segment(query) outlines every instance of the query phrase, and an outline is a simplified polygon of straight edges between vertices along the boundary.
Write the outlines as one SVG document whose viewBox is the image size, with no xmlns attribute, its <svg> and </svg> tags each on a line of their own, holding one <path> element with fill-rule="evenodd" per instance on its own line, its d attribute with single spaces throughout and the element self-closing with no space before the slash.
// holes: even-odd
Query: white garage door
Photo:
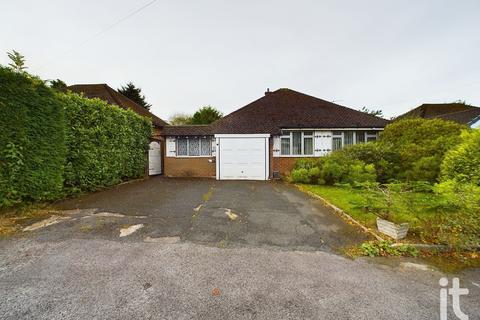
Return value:
<svg viewBox="0 0 480 320">
<path fill-rule="evenodd" d="M 153 141 L 152 141 L 149 146 L 149 154 L 148 152 L 149 159 L 149 175 L 154 175 L 161 174 L 161 147 L 159 142 Z"/>
<path fill-rule="evenodd" d="M 217 174 L 217 179 L 224 180 L 267 180 L 269 175 L 269 151 L 268 135 L 262 134 L 254 135 L 216 135 L 217 141 L 217 152 L 216 156 Z"/>
</svg>

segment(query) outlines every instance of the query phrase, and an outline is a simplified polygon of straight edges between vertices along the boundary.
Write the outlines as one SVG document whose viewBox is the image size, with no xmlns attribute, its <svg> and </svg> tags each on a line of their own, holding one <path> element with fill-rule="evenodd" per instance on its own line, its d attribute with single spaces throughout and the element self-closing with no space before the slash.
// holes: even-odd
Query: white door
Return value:
<svg viewBox="0 0 480 320">
<path fill-rule="evenodd" d="M 267 180 L 269 175 L 269 150 L 268 135 L 217 135 L 217 152 L 216 156 L 217 172 L 217 179 L 222 180 Z"/>
<path fill-rule="evenodd" d="M 152 141 L 149 146 L 149 154 L 148 152 L 149 158 L 148 156 L 149 162 L 149 175 L 154 175 L 161 174 L 161 148 L 160 143 L 156 141 Z"/>
</svg>

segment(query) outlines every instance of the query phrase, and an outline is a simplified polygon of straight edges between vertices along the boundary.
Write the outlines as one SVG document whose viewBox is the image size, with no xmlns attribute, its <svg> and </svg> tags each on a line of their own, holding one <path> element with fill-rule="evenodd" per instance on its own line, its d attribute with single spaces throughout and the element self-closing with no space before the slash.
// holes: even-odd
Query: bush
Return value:
<svg viewBox="0 0 480 320">
<path fill-rule="evenodd" d="M 303 168 L 308 170 L 315 167 L 318 167 L 319 163 L 319 160 L 315 158 L 299 158 L 301 159 L 297 159 L 294 166 L 294 169 L 299 169 Z"/>
<path fill-rule="evenodd" d="M 434 189 L 437 195 L 441 197 L 437 209 L 442 216 L 438 224 L 438 238 L 441 242 L 459 247 L 467 247 L 476 248 L 480 246 L 480 186 L 470 183 L 465 183 L 454 180 L 448 180 L 436 185 Z"/>
<path fill-rule="evenodd" d="M 333 184 L 341 182 L 343 177 L 345 176 L 346 170 L 346 166 L 342 166 L 333 159 L 331 158 L 327 157 L 323 159 L 320 169 L 320 178 L 319 183 L 322 184 L 333 185 Z"/>
<path fill-rule="evenodd" d="M 398 169 L 398 173 L 395 179 L 414 181 L 425 180 L 433 183 L 437 181 L 440 173 L 440 165 L 445 154 L 460 142 L 460 133 L 468 127 L 453 122 L 440 119 L 418 119 L 404 119 L 396 121 L 386 126 L 385 130 L 381 133 L 379 143 L 380 148 L 388 150 L 392 150 L 398 154 L 398 158 L 394 164 Z"/>
<path fill-rule="evenodd" d="M 24 200 L 50 200 L 60 197 L 62 193 L 63 175 L 65 156 L 64 132 L 65 128 L 64 115 L 64 110 L 61 104 L 56 98 L 54 92 L 39 79 L 22 72 L 16 72 L 4 67 L 0 66 L 0 206 L 9 206 Z"/>
<path fill-rule="evenodd" d="M 461 143 L 454 148 L 447 152 L 441 166 L 441 173 L 443 181 L 452 179 L 459 182 L 472 183 L 480 186 L 480 130 L 471 130 L 469 131 L 464 131 L 461 136 L 462 139 Z"/>
<path fill-rule="evenodd" d="M 68 130 L 66 136 L 67 154 L 65 174 L 65 186 L 69 193 L 80 191 L 91 191 L 102 187 L 114 185 L 126 179 L 138 177 L 144 175 L 146 163 L 146 152 L 152 129 L 151 122 L 129 110 L 124 110 L 98 99 L 88 99 L 73 93 L 63 94 L 59 93 L 58 97 L 65 107 L 66 121 Z"/>
<path fill-rule="evenodd" d="M 291 178 L 292 182 L 299 183 L 310 183 L 310 180 L 308 174 L 308 170 L 304 168 L 300 168 L 298 169 L 293 169 L 291 173 Z"/>
<path fill-rule="evenodd" d="M 358 144 L 349 146 L 337 152 L 344 155 L 345 158 L 352 160 L 359 160 L 367 164 L 371 164 L 374 166 L 378 182 L 382 183 L 386 183 L 392 180 L 396 180 L 400 169 L 399 165 L 400 161 L 399 154 L 386 145 L 381 145 L 375 142 Z"/>
</svg>

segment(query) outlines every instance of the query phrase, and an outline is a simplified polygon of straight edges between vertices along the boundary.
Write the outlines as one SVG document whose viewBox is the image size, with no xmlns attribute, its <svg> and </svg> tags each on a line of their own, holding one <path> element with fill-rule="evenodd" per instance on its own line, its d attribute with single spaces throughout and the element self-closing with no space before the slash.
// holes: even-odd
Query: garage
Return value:
<svg viewBox="0 0 480 320">
<path fill-rule="evenodd" d="M 215 134 L 217 148 L 216 157 L 216 176 L 217 180 L 267 180 L 269 176 L 269 134 Z"/>
<path fill-rule="evenodd" d="M 154 141 L 152 141 L 149 145 L 148 159 L 149 163 L 149 175 L 156 175 L 161 174 L 161 169 L 162 165 L 161 160 L 161 147 L 160 142 Z"/>
</svg>

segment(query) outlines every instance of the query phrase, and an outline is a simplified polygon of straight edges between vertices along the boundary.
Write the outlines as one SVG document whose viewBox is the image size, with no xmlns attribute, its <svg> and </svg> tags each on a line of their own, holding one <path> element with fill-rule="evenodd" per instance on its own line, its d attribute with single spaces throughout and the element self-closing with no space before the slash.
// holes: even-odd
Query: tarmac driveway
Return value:
<svg viewBox="0 0 480 320">
<path fill-rule="evenodd" d="M 51 225 L 0 240 L 0 319 L 299 319 L 439 319 L 439 279 L 445 275 L 437 271 L 406 264 L 380 265 L 365 259 L 349 260 L 335 253 L 334 249 L 365 239 L 365 235 L 345 223 L 321 204 L 289 186 L 273 182 L 236 182 L 193 179 L 176 179 L 155 178 L 144 181 L 135 182 L 58 204 L 58 208 L 64 210 L 57 220 L 50 221 Z M 472 270 L 459 275 L 462 287 L 470 289 L 469 295 L 461 297 L 461 309 L 473 319 L 479 319 L 480 271 Z M 455 318 L 450 307 L 449 319 Z"/>
<path fill-rule="evenodd" d="M 151 240 L 168 237 L 179 237 L 179 240 L 224 247 L 241 246 L 271 246 L 289 249 L 316 250 L 330 250 L 353 244 L 366 239 L 366 235 L 346 223 L 339 217 L 334 214 L 319 201 L 311 198 L 292 187 L 279 182 L 241 181 L 217 181 L 209 179 L 173 179 L 157 177 L 146 180 L 130 183 L 105 191 L 74 199 L 58 204 L 58 208 L 63 210 L 82 209 L 87 212 L 119 214 L 126 216 L 108 218 L 103 214 L 78 221 L 67 222 L 45 231 L 45 237 L 51 240 L 55 238 L 60 239 L 74 235 L 81 237 L 97 237 L 119 240 L 119 227 L 126 225 L 141 224 L 144 227 L 125 239 L 135 241 L 147 238 Z"/>
</svg>

